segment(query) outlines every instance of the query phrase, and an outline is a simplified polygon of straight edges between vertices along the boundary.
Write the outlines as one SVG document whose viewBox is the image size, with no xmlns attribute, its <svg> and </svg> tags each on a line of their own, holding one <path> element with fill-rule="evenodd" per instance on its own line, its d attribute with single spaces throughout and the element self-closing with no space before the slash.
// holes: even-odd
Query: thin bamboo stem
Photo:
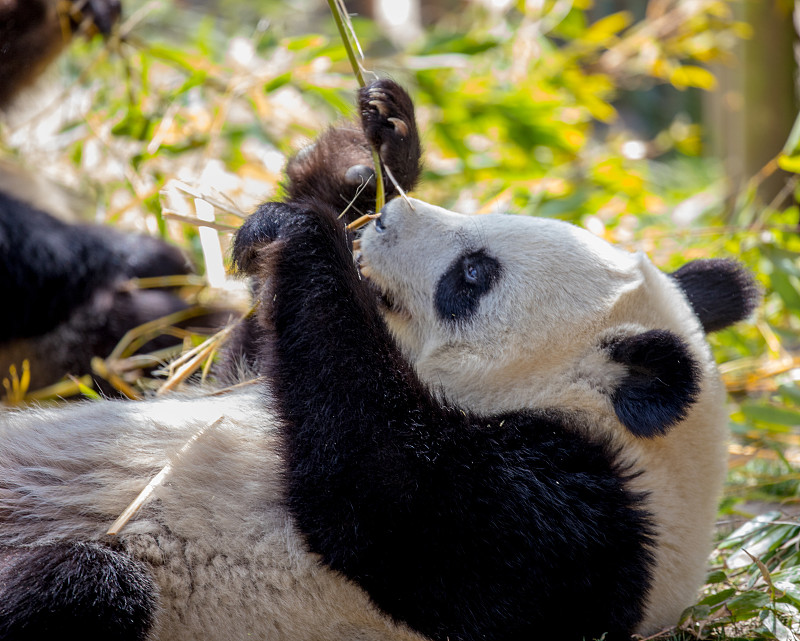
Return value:
<svg viewBox="0 0 800 641">
<path fill-rule="evenodd" d="M 360 87 L 365 87 L 366 83 L 363 73 L 363 69 L 356 55 L 354 44 L 358 45 L 354 30 L 344 6 L 343 0 L 327 0 L 330 8 L 356 79 Z M 373 161 L 376 179 L 376 200 L 375 211 L 380 212 L 385 203 L 385 195 L 383 175 L 379 150 L 372 148 Z"/>
</svg>

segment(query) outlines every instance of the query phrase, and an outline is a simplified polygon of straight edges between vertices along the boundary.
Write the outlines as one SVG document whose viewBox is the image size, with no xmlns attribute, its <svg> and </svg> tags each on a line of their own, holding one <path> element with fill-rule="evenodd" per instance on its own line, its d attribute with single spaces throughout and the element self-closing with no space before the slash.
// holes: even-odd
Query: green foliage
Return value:
<svg viewBox="0 0 800 641">
<path fill-rule="evenodd" d="M 680 628 L 702 638 L 735 639 L 739 638 L 793 640 L 800 629 L 800 555 L 798 548 L 800 537 L 800 524 L 794 521 L 782 521 L 780 512 L 771 512 L 762 515 L 744 524 L 719 543 L 717 553 L 717 564 L 710 573 L 703 598 L 684 613 Z"/>
</svg>

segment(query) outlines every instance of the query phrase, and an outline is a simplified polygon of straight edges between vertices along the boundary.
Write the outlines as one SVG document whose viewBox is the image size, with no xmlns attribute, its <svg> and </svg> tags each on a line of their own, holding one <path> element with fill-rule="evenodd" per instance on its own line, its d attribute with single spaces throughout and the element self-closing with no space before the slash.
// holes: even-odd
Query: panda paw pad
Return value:
<svg viewBox="0 0 800 641">
<path fill-rule="evenodd" d="M 360 101 L 363 128 L 369 142 L 384 153 L 384 144 L 399 141 L 409 136 L 411 124 L 413 120 L 413 107 L 408 96 L 402 88 L 393 81 L 386 79 L 381 79 L 361 90 Z"/>
</svg>

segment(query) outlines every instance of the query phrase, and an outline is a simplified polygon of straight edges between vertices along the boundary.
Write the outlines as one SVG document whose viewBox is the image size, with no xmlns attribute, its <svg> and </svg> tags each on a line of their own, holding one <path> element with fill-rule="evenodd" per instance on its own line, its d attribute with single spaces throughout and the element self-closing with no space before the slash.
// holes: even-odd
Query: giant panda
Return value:
<svg viewBox="0 0 800 641">
<path fill-rule="evenodd" d="M 238 351 L 265 380 L 200 396 L 139 403 L 97 402 L 53 410 L 10 411 L 0 416 L 0 639 L 34 639 L 78 629 L 85 639 L 593 639 L 619 639 L 675 622 L 681 608 L 694 598 L 707 546 L 724 460 L 725 421 L 721 389 L 703 333 L 746 317 L 756 300 L 752 278 L 730 262 L 694 262 L 672 275 L 662 274 L 641 254 L 628 254 L 565 222 L 510 216 L 465 217 L 419 201 L 394 199 L 365 231 L 355 258 L 338 200 L 369 167 L 358 161 L 366 139 L 377 146 L 403 187 L 418 176 L 418 141 L 411 103 L 399 87 L 386 79 L 360 91 L 363 134 L 333 129 L 291 165 L 307 182 L 290 183 L 286 201 L 265 203 L 238 231 L 233 254 L 239 269 L 259 283 L 257 311 L 239 335 Z M 128 524 L 114 537 L 104 532 L 147 484 L 166 470 L 170 472 Z M 336 191 L 314 190 L 314 172 L 336 163 L 332 150 L 348 155 L 319 181 L 342 178 Z M 326 144 L 337 136 L 351 147 Z"/>
<path fill-rule="evenodd" d="M 105 225 L 68 223 L 10 195 L 0 192 L 0 299 L 4 304 L 0 319 L 0 379 L 7 376 L 12 365 L 20 373 L 26 360 L 30 368 L 30 389 L 35 390 L 53 384 L 67 374 L 82 375 L 91 372 L 91 358 L 108 356 L 128 331 L 149 321 L 189 309 L 189 305 L 169 288 L 138 289 L 130 285 L 131 279 L 192 273 L 191 264 L 179 249 L 155 237 L 121 231 Z M 177 340 L 170 336 L 162 336 L 148 342 L 145 352 L 174 344 Z M 195 321 L 199 326 L 222 324 L 222 314 L 218 317 L 211 315 Z M 97 383 L 108 394 L 114 390 L 99 379 Z"/>
<path fill-rule="evenodd" d="M 150 321 L 181 311 L 190 317 L 189 305 L 172 290 L 163 288 L 139 289 L 130 286 L 130 279 L 191 274 L 191 265 L 179 249 L 151 236 L 122 232 L 107 226 L 77 223 L 45 211 L 54 205 L 48 195 L 58 189 L 15 168 L 0 164 L 0 299 L 4 304 L 0 317 L 0 381 L 8 377 L 12 367 L 20 375 L 27 361 L 29 390 L 43 389 L 69 374 L 81 376 L 90 372 L 92 357 L 107 357 L 128 331 Z M 77 33 L 109 35 L 121 11 L 119 0 L 11 0 L 0 3 L 0 112 L 12 110 L 18 97 L 38 79 L 48 64 Z M 222 311 L 194 318 L 188 322 L 200 330 L 217 329 L 229 316 Z M 165 335 L 148 342 L 141 351 L 148 352 L 177 343 L 177 339 Z M 98 377 L 94 383 L 106 394 L 116 394 L 116 389 Z M 0 400 L 5 391 L 0 385 Z"/>
</svg>

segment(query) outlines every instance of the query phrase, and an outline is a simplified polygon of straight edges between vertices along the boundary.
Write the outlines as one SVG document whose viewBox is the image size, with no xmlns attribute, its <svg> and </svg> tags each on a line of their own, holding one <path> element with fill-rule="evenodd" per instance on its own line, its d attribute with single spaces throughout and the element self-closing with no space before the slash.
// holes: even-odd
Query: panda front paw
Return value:
<svg viewBox="0 0 800 641">
<path fill-rule="evenodd" d="M 285 237 L 288 229 L 304 214 L 299 209 L 288 204 L 276 202 L 265 202 L 253 214 L 248 217 L 236 233 L 233 245 L 233 259 L 235 267 L 240 271 L 247 273 L 252 272 L 259 262 L 260 250 L 266 246 Z"/>
<path fill-rule="evenodd" d="M 391 157 L 401 152 L 401 146 L 418 145 L 413 103 L 408 94 L 394 81 L 387 79 L 380 79 L 361 89 L 359 93 L 359 102 L 363 129 L 367 139 L 373 147 L 379 150 L 384 161 L 391 163 Z"/>
<path fill-rule="evenodd" d="M 91 35 L 98 32 L 104 35 L 109 35 L 114 25 L 119 19 L 121 15 L 121 5 L 120 0 L 71 0 L 71 4 L 66 12 L 69 19 L 76 30 L 84 29 Z"/>
</svg>

